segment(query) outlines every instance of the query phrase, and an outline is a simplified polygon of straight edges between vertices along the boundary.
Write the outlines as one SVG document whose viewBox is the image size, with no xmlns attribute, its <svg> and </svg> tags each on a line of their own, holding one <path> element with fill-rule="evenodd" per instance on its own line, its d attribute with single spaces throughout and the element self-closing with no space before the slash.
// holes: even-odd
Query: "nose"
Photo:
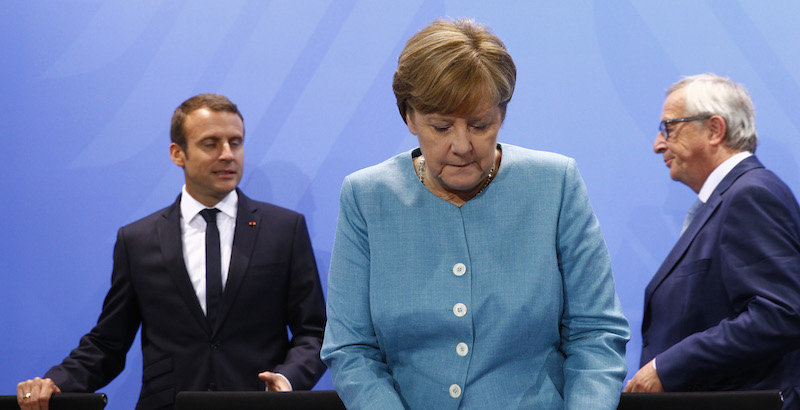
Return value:
<svg viewBox="0 0 800 410">
<path fill-rule="evenodd" d="M 654 153 L 659 154 L 664 153 L 667 149 L 667 144 L 663 134 L 660 130 L 656 136 L 653 145 L 653 149 Z"/>
<path fill-rule="evenodd" d="M 220 154 L 220 160 L 228 161 L 233 159 L 233 155 L 232 150 L 230 143 L 226 142 L 222 144 L 222 151 Z"/>
<path fill-rule="evenodd" d="M 451 141 L 451 150 L 457 155 L 462 155 L 466 154 L 470 152 L 472 148 L 471 143 L 471 137 L 467 126 L 465 125 L 457 124 L 454 129 L 453 137 Z"/>
</svg>

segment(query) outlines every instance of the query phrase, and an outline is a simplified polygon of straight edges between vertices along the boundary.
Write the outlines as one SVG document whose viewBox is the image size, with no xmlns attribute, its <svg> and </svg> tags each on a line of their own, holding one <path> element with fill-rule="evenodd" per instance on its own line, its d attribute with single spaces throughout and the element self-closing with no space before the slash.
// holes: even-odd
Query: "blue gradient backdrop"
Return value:
<svg viewBox="0 0 800 410">
<path fill-rule="evenodd" d="M 671 181 L 661 158 L 651 153 L 665 88 L 682 76 L 711 71 L 745 83 L 755 100 L 761 143 L 757 155 L 798 193 L 800 78 L 800 2 L 792 1 L 677 0 L 668 2 L 605 0 L 489 2 L 480 0 L 332 1 L 5 1 L 0 14 L 0 110 L 2 190 L 0 320 L 0 394 L 14 394 L 17 381 L 40 375 L 67 355 L 96 320 L 109 285 L 112 248 L 117 228 L 172 203 L 182 184 L 182 172 L 167 157 L 170 112 L 185 98 L 201 92 L 224 93 L 240 106 L 246 120 L 246 165 L 242 187 L 248 195 L 305 213 L 324 284 L 326 280 L 337 215 L 338 192 L 344 175 L 416 146 L 396 110 L 390 82 L 404 40 L 438 16 L 471 17 L 492 27 L 507 45 L 518 66 L 518 84 L 499 139 L 504 142 L 565 154 L 577 159 L 611 252 L 618 292 L 634 333 L 627 354 L 631 376 L 638 366 L 643 290 L 678 236 L 683 215 L 694 195 L 687 187 Z M 140 388 L 141 354 L 138 339 L 128 356 L 127 369 L 103 391 L 110 395 L 109 409 L 132 409 Z M 332 388 L 327 374 L 316 388 Z"/>
</svg>

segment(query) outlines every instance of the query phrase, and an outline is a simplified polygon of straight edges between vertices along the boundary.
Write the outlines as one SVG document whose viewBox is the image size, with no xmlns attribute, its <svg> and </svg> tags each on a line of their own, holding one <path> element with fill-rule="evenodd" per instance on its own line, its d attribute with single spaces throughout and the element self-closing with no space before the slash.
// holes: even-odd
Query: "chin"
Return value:
<svg viewBox="0 0 800 410">
<path fill-rule="evenodd" d="M 460 192 L 469 191 L 473 189 L 477 186 L 477 183 L 473 183 L 469 184 L 445 184 L 444 186 L 449 190 L 456 192 Z"/>
<path fill-rule="evenodd" d="M 479 174 L 474 175 L 458 175 L 443 179 L 442 182 L 447 186 L 460 190 L 467 190 L 473 188 L 479 184 L 483 179 L 487 175 Z"/>
<path fill-rule="evenodd" d="M 238 184 L 232 184 L 230 185 L 222 186 L 218 186 L 217 188 L 217 192 L 219 192 L 223 197 L 228 194 L 232 191 L 235 190 Z"/>
</svg>

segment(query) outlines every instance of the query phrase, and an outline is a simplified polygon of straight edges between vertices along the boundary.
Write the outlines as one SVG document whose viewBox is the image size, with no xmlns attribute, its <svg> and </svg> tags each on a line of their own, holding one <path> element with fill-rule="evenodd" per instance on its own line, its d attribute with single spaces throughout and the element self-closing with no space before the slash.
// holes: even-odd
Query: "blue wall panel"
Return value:
<svg viewBox="0 0 800 410">
<path fill-rule="evenodd" d="M 707 0 L 660 2 L 624 0 L 592 1 L 403 1 L 146 1 L 6 2 L 0 15 L 0 96 L 2 226 L 0 237 L 2 329 L 7 333 L 0 341 L 0 394 L 14 394 L 17 381 L 43 374 L 51 365 L 58 363 L 94 324 L 110 281 L 111 254 L 117 228 L 172 203 L 182 184 L 182 172 L 168 160 L 169 120 L 173 109 L 188 96 L 203 92 L 224 93 L 240 106 L 246 121 L 246 164 L 242 187 L 249 195 L 306 213 L 322 277 L 325 282 L 336 222 L 339 186 L 345 175 L 417 146 L 398 114 L 390 87 L 397 57 L 408 37 L 438 16 L 471 17 L 492 27 L 507 45 L 518 66 L 518 84 L 499 140 L 576 157 L 611 251 L 618 292 L 633 332 L 628 348 L 629 376 L 638 369 L 643 290 L 678 236 L 683 215 L 693 199 L 689 188 L 671 181 L 660 157 L 651 153 L 665 89 L 682 76 L 712 71 L 746 84 L 755 100 L 760 137 L 759 157 L 797 192 L 800 188 L 797 159 L 800 155 L 800 25 L 800 3 Z M 137 339 L 123 374 L 103 391 L 110 395 L 109 409 L 132 409 L 140 388 L 141 354 Z M 327 375 L 317 388 L 332 388 Z"/>
</svg>

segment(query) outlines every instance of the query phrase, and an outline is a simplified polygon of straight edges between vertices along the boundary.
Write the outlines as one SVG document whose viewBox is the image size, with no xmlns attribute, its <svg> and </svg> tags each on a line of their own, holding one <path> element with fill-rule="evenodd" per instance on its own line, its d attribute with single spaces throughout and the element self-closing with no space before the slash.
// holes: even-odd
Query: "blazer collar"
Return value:
<svg viewBox="0 0 800 410">
<path fill-rule="evenodd" d="M 660 267 L 647 287 L 645 293 L 645 312 L 648 312 L 650 299 L 655 290 L 674 269 L 680 261 L 697 235 L 710 218 L 716 211 L 724 199 L 724 195 L 734 182 L 744 174 L 754 169 L 764 167 L 755 156 L 750 156 L 739 163 L 727 174 L 712 193 L 707 202 L 698 209 L 692 222 L 681 236 Z"/>
<path fill-rule="evenodd" d="M 181 225 L 181 219 L 180 205 L 181 195 L 177 196 L 175 203 L 165 209 L 162 213 L 158 228 L 163 260 L 165 261 L 166 267 L 179 294 L 189 308 L 191 315 L 209 335 L 211 331 L 188 274 L 183 253 Z"/>
<path fill-rule="evenodd" d="M 180 194 L 173 204 L 162 211 L 158 227 L 162 253 L 167 269 L 180 295 L 189 308 L 192 316 L 205 331 L 213 336 L 224 322 L 240 288 L 249 264 L 255 245 L 257 236 L 261 222 L 261 217 L 255 204 L 237 188 L 237 193 L 239 197 L 236 223 L 229 271 L 219 315 L 214 329 L 211 329 L 201 307 L 187 270 L 183 254 L 181 225 L 180 218 Z"/>
<path fill-rule="evenodd" d="M 238 198 L 238 207 L 230 265 L 228 276 L 216 325 L 212 333 L 216 333 L 220 327 L 224 323 L 240 289 L 246 273 L 253 253 L 261 222 L 261 216 L 255 203 L 246 196 L 237 188 Z"/>
</svg>

